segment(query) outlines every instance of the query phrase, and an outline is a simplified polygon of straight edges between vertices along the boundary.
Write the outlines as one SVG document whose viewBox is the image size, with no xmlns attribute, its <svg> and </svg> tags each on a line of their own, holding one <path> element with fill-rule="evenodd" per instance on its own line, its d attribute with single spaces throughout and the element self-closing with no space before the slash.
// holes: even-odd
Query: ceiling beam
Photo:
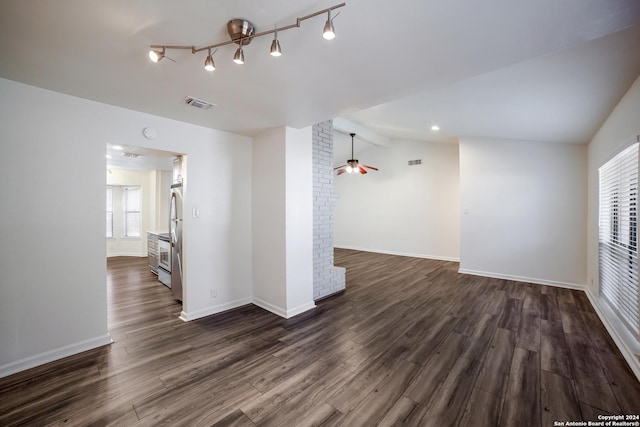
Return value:
<svg viewBox="0 0 640 427">
<path fill-rule="evenodd" d="M 363 126 L 341 117 L 333 118 L 333 129 L 346 134 L 354 133 L 361 139 L 376 145 L 384 147 L 389 147 L 391 144 L 391 139 L 374 132 Z"/>
</svg>

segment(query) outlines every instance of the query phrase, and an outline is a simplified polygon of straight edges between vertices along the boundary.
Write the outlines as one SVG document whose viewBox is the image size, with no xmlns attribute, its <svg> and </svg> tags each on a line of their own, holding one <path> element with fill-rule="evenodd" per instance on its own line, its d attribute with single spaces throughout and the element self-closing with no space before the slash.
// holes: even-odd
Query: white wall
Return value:
<svg viewBox="0 0 640 427">
<path fill-rule="evenodd" d="M 153 222 L 150 225 L 150 230 L 169 232 L 169 217 L 170 211 L 169 207 L 170 203 L 171 187 L 172 183 L 172 171 L 156 170 L 151 173 L 154 175 L 155 185 L 155 201 Z"/>
<path fill-rule="evenodd" d="M 285 229 L 286 225 L 285 208 L 285 132 L 285 128 L 279 128 L 254 138 L 252 156 L 253 184 L 252 188 L 253 200 L 252 209 L 253 257 L 253 300 L 259 305 L 274 312 L 286 311 L 286 240 Z"/>
<path fill-rule="evenodd" d="M 372 171 L 365 175 L 345 174 L 334 178 L 334 191 L 339 195 L 334 214 L 334 245 L 338 247 L 430 258 L 453 260 L 459 260 L 459 172 L 458 145 L 400 140 L 394 140 L 389 148 L 372 145 L 366 150 L 356 151 L 355 156 L 361 163 L 378 167 L 379 171 Z M 422 159 L 422 165 L 408 166 L 408 160 Z"/>
<path fill-rule="evenodd" d="M 312 127 L 299 129 L 286 128 L 286 163 L 285 167 L 286 187 L 286 231 L 287 317 L 291 317 L 315 306 L 313 299 L 313 186 Z"/>
<path fill-rule="evenodd" d="M 0 79 L 0 136 L 3 152 L 0 162 L 2 213 L 0 217 L 0 237 L 5 243 L 0 250 L 0 269 L 2 273 L 0 299 L 0 376 L 108 342 L 104 221 L 105 149 L 107 141 L 189 154 L 188 192 L 185 196 L 185 212 L 200 208 L 200 218 L 186 216 L 184 253 L 186 290 L 182 318 L 191 319 L 249 302 L 251 295 L 251 169 L 246 163 L 251 157 L 251 139 L 99 103 Z M 147 126 L 156 128 L 159 137 L 147 141 L 141 131 Z M 217 290 L 217 298 L 211 298 L 211 289 Z"/>
<path fill-rule="evenodd" d="M 588 147 L 588 253 L 589 277 L 588 284 L 591 291 L 598 295 L 599 284 L 598 255 L 598 227 L 599 205 L 599 192 L 598 169 L 605 163 L 633 142 L 640 133 L 640 76 L 630 88 L 592 139 Z"/>
<path fill-rule="evenodd" d="M 570 286 L 580 286 L 586 284 L 586 176 L 587 150 L 585 145 L 564 145 L 534 142 L 495 140 L 465 137 L 460 139 L 460 186 L 461 224 L 460 271 L 470 273 L 540 283 Z"/>
<path fill-rule="evenodd" d="M 635 141 L 640 132 L 640 76 L 630 88 L 592 139 L 588 147 L 588 288 L 595 306 L 603 318 L 605 324 L 636 374 L 640 379 L 640 361 L 634 354 L 640 354 L 640 343 L 630 334 L 607 304 L 603 298 L 599 297 L 598 237 L 599 203 L 599 187 L 598 170 L 603 164 L 629 145 Z"/>
<path fill-rule="evenodd" d="M 314 307 L 313 296 L 313 239 L 312 230 L 313 212 L 312 199 L 313 195 L 312 176 L 312 138 L 311 127 L 301 129 L 279 128 L 254 138 L 252 163 L 253 171 L 253 226 L 253 303 L 283 317 L 288 318 Z"/>
</svg>

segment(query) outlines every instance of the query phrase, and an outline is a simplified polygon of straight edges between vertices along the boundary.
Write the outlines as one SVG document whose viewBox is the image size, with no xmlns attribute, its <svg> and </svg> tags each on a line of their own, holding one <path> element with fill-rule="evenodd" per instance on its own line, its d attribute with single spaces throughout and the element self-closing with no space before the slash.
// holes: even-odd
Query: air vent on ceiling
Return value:
<svg viewBox="0 0 640 427">
<path fill-rule="evenodd" d="M 422 159 L 418 159 L 414 160 L 409 160 L 408 163 L 409 166 L 417 165 L 421 165 L 422 163 Z"/>
<path fill-rule="evenodd" d="M 213 106 L 215 106 L 215 104 L 200 99 L 194 98 L 196 97 L 187 96 L 184 101 L 185 104 L 198 108 L 203 109 L 208 109 Z"/>
</svg>

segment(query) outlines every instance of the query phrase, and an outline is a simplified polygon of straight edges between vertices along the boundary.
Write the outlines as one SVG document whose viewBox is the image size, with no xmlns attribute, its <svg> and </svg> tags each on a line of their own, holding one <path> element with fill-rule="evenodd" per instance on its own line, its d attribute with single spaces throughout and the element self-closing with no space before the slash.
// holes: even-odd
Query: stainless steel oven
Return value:
<svg viewBox="0 0 640 427">
<path fill-rule="evenodd" d="M 166 234 L 160 234 L 158 237 L 158 279 L 164 284 L 169 287 L 171 287 L 171 246 L 168 233 Z"/>
</svg>

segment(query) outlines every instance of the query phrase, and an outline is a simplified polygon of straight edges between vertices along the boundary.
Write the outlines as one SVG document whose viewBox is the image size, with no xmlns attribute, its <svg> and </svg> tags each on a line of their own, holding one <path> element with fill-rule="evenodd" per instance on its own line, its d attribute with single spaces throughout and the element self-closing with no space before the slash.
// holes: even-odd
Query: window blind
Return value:
<svg viewBox="0 0 640 427">
<path fill-rule="evenodd" d="M 640 297 L 638 281 L 637 211 L 639 162 L 638 157 L 638 142 L 620 153 L 599 169 L 600 186 L 599 215 L 599 254 L 600 290 L 602 294 L 636 338 L 640 340 Z"/>
<path fill-rule="evenodd" d="M 141 215 L 140 208 L 141 202 L 140 187 L 138 186 L 123 187 L 124 234 L 125 237 L 140 237 L 141 221 Z"/>
<path fill-rule="evenodd" d="M 109 238 L 113 237 L 113 188 L 107 185 L 106 192 L 106 237 Z"/>
</svg>

